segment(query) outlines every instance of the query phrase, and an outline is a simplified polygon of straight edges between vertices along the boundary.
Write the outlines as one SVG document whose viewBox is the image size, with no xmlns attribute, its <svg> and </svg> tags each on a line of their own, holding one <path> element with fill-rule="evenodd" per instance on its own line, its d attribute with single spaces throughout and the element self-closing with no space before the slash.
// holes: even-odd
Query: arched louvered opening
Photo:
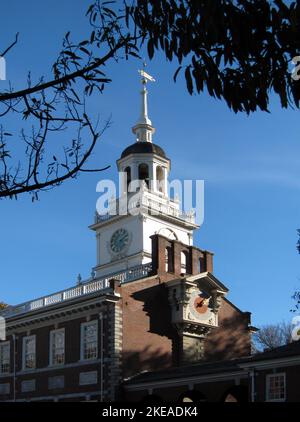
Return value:
<svg viewBox="0 0 300 422">
<path fill-rule="evenodd" d="M 163 168 L 161 166 L 157 166 L 156 171 L 156 172 L 157 190 L 162 193 L 166 192 L 165 191 L 165 187 L 164 172 Z"/>
<path fill-rule="evenodd" d="M 129 166 L 124 169 L 124 172 L 126 176 L 126 184 L 127 192 L 128 192 L 130 184 L 132 179 L 131 178 L 131 169 Z"/>
<path fill-rule="evenodd" d="M 141 164 L 140 164 L 138 168 L 139 180 L 141 181 L 145 181 L 146 184 L 149 189 L 149 168 L 147 164 L 143 163 Z"/>
</svg>

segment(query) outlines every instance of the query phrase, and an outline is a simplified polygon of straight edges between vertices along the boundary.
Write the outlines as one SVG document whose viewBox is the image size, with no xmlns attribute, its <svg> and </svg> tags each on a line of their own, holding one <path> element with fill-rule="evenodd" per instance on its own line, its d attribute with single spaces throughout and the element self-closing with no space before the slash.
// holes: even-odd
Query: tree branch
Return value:
<svg viewBox="0 0 300 422">
<path fill-rule="evenodd" d="M 15 41 L 1 54 L 0 53 L 0 57 L 4 57 L 9 51 L 10 50 L 16 45 L 18 41 L 19 33 L 17 33 L 15 37 Z"/>
<path fill-rule="evenodd" d="M 112 58 L 119 49 L 124 47 L 127 41 L 123 41 L 120 43 L 108 53 L 100 59 L 98 59 L 91 65 L 83 68 L 65 76 L 33 87 L 18 91 L 5 94 L 0 94 L 0 102 L 15 99 L 20 97 L 24 97 L 31 94 L 42 91 L 54 86 L 65 84 L 70 81 L 82 76 L 91 71 L 104 64 L 108 59 Z M 98 82 L 106 83 L 111 82 L 111 79 L 104 78 L 102 79 L 98 79 Z"/>
<path fill-rule="evenodd" d="M 24 182 L 17 185 L 21 187 L 13 187 L 3 192 L 0 191 L 0 198 L 11 197 L 27 192 L 37 191 L 60 184 L 64 181 L 76 175 L 80 171 L 82 167 L 86 162 L 91 154 L 95 146 L 98 139 L 110 124 L 108 121 L 100 133 L 95 132 L 89 119 L 85 113 L 84 115 L 85 121 L 85 125 L 89 128 L 92 135 L 92 141 L 90 147 L 86 151 L 81 159 L 74 168 L 67 173 L 54 179 L 49 180 L 45 182 L 40 183 L 36 181 L 35 183 L 30 185 L 24 186 Z M 103 171 L 110 167 L 108 166 L 105 167 L 96 171 Z"/>
</svg>

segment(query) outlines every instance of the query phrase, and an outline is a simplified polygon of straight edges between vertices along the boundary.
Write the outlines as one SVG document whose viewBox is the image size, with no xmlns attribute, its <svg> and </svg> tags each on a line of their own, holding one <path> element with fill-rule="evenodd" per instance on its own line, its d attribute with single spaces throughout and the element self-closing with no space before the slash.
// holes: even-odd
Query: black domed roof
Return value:
<svg viewBox="0 0 300 422">
<path fill-rule="evenodd" d="M 165 153 L 163 149 L 159 146 L 150 142 L 135 142 L 135 143 L 129 146 L 122 152 L 121 157 L 122 158 L 123 158 L 131 154 L 145 154 L 150 153 L 158 155 L 164 158 L 167 158 Z"/>
</svg>

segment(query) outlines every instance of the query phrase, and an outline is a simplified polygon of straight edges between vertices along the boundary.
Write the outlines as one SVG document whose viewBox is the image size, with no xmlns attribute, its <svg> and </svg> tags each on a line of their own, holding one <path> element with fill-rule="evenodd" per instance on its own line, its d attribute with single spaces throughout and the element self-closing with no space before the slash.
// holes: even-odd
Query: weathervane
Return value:
<svg viewBox="0 0 300 422">
<path fill-rule="evenodd" d="M 139 70 L 138 69 L 138 73 L 142 76 L 142 80 L 141 81 L 144 86 L 148 81 L 153 82 L 155 82 L 155 79 L 149 74 L 144 70 L 147 65 L 145 61 L 143 63 L 143 69 Z"/>
</svg>

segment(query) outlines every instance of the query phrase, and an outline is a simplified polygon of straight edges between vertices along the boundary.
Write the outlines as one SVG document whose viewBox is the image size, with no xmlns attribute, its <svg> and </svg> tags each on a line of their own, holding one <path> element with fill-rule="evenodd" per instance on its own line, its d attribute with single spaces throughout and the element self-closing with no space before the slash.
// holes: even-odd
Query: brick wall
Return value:
<svg viewBox="0 0 300 422">
<path fill-rule="evenodd" d="M 80 316 L 80 311 L 74 312 L 73 317 L 68 317 L 53 318 L 52 322 L 49 320 L 42 323 L 36 328 L 34 324 L 28 324 L 28 327 L 23 329 L 19 328 L 15 331 L 16 337 L 16 400 L 38 400 L 42 398 L 49 400 L 70 395 L 72 400 L 84 400 L 86 396 L 100 394 L 101 384 L 103 389 L 103 400 L 114 400 L 116 388 L 120 382 L 120 373 L 121 333 L 122 327 L 116 317 L 119 317 L 118 304 L 108 302 L 101 305 L 97 310 L 82 310 L 84 315 Z M 80 350 L 81 323 L 98 320 L 98 357 L 96 361 L 81 361 Z M 51 330 L 65 328 L 65 364 L 57 367 L 49 367 L 50 334 Z M 22 366 L 22 349 L 23 338 L 28 335 L 36 335 L 36 369 L 23 371 Z M 11 342 L 11 373 L 7 376 L 0 376 L 0 401 L 13 399 L 13 345 L 12 336 L 8 334 L 8 338 Z M 1 394 L 1 385 L 10 383 L 9 394 Z M 101 373 L 101 343 L 103 347 L 103 360 Z M 103 322 L 103 332 L 101 328 L 100 312 L 104 317 Z M 35 387 L 29 391 L 25 390 L 31 386 Z M 101 374 L 104 378 L 101 383 Z"/>
<path fill-rule="evenodd" d="M 152 277 L 152 278 L 130 283 L 122 286 L 123 334 L 123 374 L 125 377 L 146 369 L 152 369 L 166 367 L 172 365 L 172 345 L 176 340 L 177 334 L 171 323 L 171 313 L 167 295 L 167 290 L 159 277 Z"/>
<path fill-rule="evenodd" d="M 176 331 L 171 324 L 171 311 L 168 301 L 166 288 L 159 278 L 156 277 L 128 284 L 122 288 L 123 323 L 123 373 L 125 377 L 141 371 L 162 368 L 173 365 L 178 365 L 180 357 L 180 340 Z M 249 355 L 251 350 L 251 340 L 248 328 L 248 315 L 240 311 L 225 299 L 222 303 L 219 313 L 219 327 L 214 329 L 204 342 L 205 354 L 205 359 L 212 360 L 221 360 L 236 357 Z"/>
<path fill-rule="evenodd" d="M 177 240 L 171 240 L 161 235 L 156 234 L 156 235 L 151 236 L 152 242 L 152 259 L 153 273 L 166 276 L 165 272 L 178 276 L 182 273 L 181 260 L 181 255 L 182 253 L 186 254 L 186 273 L 192 275 L 202 272 L 213 272 L 213 253 L 211 252 L 202 250 L 194 246 L 188 246 Z M 166 267 L 166 250 L 168 250 L 168 264 Z"/>
<path fill-rule="evenodd" d="M 205 353 L 206 359 L 213 360 L 218 360 L 229 359 L 235 357 L 246 356 L 251 354 L 251 335 L 248 327 L 250 316 L 248 312 L 242 312 L 227 300 L 223 298 L 218 317 L 219 321 L 219 327 L 212 330 L 212 331 L 208 336 L 205 342 Z"/>
<path fill-rule="evenodd" d="M 200 272 L 213 271 L 213 256 L 211 252 L 201 250 L 195 247 L 185 245 L 175 240 L 170 240 L 160 235 L 153 235 L 152 242 L 153 273 L 157 274 L 149 278 L 122 285 L 120 290 L 122 306 L 123 322 L 123 350 L 122 354 L 123 366 L 123 375 L 127 377 L 138 372 L 178 365 L 181 357 L 182 342 L 171 322 L 171 310 L 168 299 L 168 292 L 165 283 L 179 277 L 181 273 L 181 253 L 185 252 L 187 256 L 187 274 L 198 274 L 200 261 Z M 214 329 L 204 342 L 205 354 L 205 359 L 224 359 L 247 355 L 251 352 L 250 335 L 248 328 L 249 314 L 242 312 L 224 298 L 219 314 L 219 328 Z M 172 263 L 166 267 L 166 248 L 169 248 L 169 261 L 171 255 Z M 199 350 L 199 356 L 202 356 L 202 350 Z"/>
</svg>

